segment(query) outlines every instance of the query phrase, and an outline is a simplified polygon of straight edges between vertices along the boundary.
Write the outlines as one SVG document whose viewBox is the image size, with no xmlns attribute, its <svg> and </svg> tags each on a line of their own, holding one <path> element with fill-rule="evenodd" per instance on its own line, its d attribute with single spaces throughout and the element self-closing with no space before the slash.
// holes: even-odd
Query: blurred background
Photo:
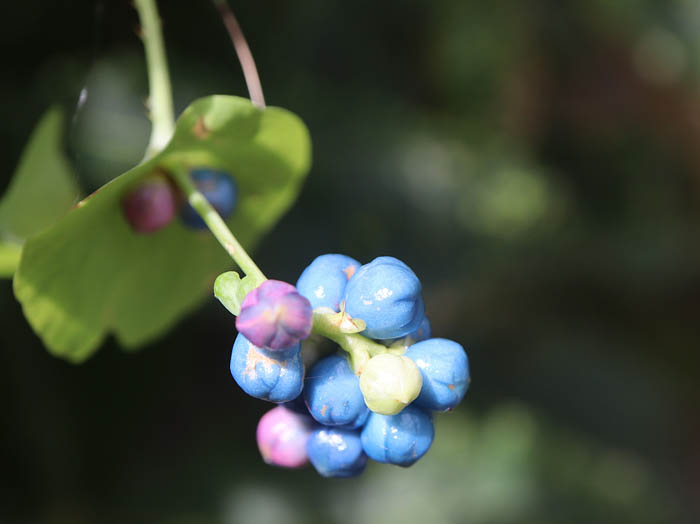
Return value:
<svg viewBox="0 0 700 524">
<path fill-rule="evenodd" d="M 257 250 L 256 259 L 269 276 L 293 282 L 314 256 L 339 251 L 365 262 L 388 253 L 407 262 L 422 279 L 434 333 L 460 341 L 468 350 L 473 385 L 459 409 L 436 417 L 436 440 L 428 455 L 409 470 L 372 463 L 363 477 L 346 481 L 321 479 L 312 469 L 285 472 L 263 464 L 254 440 L 256 421 L 270 406 L 245 396 L 229 376 L 228 362 L 235 331 L 232 317 L 214 300 L 141 352 L 126 354 L 112 341 L 79 367 L 51 357 L 25 322 L 9 281 L 0 281 L 0 523 L 411 523 L 693 523 L 700 517 L 700 426 L 697 378 L 700 363 L 700 4 L 695 0 L 588 0 L 324 2 L 230 2 L 252 46 L 268 102 L 294 111 L 307 122 L 314 144 L 314 164 L 300 200 Z M 136 14 L 126 0 L 28 1 L 3 4 L 3 80 L 0 86 L 0 191 L 5 189 L 34 124 L 52 103 L 62 103 L 71 116 L 65 143 L 84 188 L 93 189 L 140 161 L 150 132 L 144 108 L 147 80 Z M 248 96 L 234 51 L 211 2 L 160 2 L 178 112 L 194 98 L 216 92 Z M 78 111 L 76 104 L 82 90 L 89 95 Z"/>
</svg>

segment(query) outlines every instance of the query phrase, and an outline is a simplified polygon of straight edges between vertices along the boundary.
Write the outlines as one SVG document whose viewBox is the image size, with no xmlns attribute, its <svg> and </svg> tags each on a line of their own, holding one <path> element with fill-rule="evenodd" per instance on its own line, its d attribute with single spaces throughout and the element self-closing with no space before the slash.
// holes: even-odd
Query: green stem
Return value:
<svg viewBox="0 0 700 524">
<path fill-rule="evenodd" d="M 155 0 L 134 0 L 135 7 L 138 12 L 142 27 L 142 38 L 145 49 L 150 89 L 151 120 L 153 125 L 149 144 L 146 154 L 146 160 L 159 152 L 166 146 L 174 131 L 174 114 L 171 87 L 163 39 L 160 19 Z M 189 203 L 197 212 L 220 243 L 241 269 L 255 280 L 258 285 L 267 279 L 237 240 L 224 221 L 191 180 L 188 169 L 180 165 L 168 166 L 176 183 L 185 195 Z"/>
<path fill-rule="evenodd" d="M 361 373 L 367 361 L 372 357 L 388 351 L 386 347 L 365 337 L 358 333 L 349 333 L 342 330 L 340 320 L 343 318 L 337 313 L 326 313 L 318 311 L 314 311 L 313 318 L 313 332 L 329 339 L 335 342 L 350 355 L 352 365 L 353 369 L 357 374 Z"/>
<path fill-rule="evenodd" d="M 185 195 L 189 203 L 201 217 L 215 237 L 245 274 L 254 279 L 258 285 L 267 279 L 237 240 L 224 221 L 207 199 L 197 188 L 191 178 L 187 168 L 180 166 L 169 166 L 168 170 L 173 176 L 175 182 Z"/>
<path fill-rule="evenodd" d="M 161 23 L 155 0 L 134 0 L 135 7 L 138 12 L 141 24 L 141 34 L 145 50 L 149 81 L 150 91 L 149 101 L 152 124 L 151 135 L 145 158 L 148 159 L 163 149 L 167 144 L 174 132 L 174 113 L 170 80 L 161 27 Z"/>
</svg>

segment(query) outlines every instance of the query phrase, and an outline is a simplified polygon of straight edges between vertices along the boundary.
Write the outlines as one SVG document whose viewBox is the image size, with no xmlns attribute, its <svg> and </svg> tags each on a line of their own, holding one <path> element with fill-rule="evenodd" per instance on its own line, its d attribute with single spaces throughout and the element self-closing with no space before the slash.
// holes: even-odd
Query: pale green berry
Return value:
<svg viewBox="0 0 700 524">
<path fill-rule="evenodd" d="M 398 413 L 418 397 L 422 386 L 422 376 L 416 364 L 409 358 L 401 355 L 387 354 L 380 354 L 370 359 L 364 368 L 360 377 L 360 387 L 366 404 L 374 412 L 385 415 L 393 415 Z"/>
</svg>

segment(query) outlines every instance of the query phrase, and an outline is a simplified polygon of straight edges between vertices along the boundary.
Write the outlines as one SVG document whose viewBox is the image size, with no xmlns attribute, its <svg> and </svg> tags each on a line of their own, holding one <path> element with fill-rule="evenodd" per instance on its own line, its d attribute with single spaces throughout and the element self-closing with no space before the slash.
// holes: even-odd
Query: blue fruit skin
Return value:
<svg viewBox="0 0 700 524">
<path fill-rule="evenodd" d="M 204 168 L 192 170 L 191 175 L 197 188 L 206 198 L 224 220 L 231 216 L 235 208 L 237 200 L 237 189 L 236 184 L 232 176 L 225 172 Z M 205 223 L 196 211 L 189 205 L 184 206 L 181 212 L 181 218 L 184 224 L 189 227 L 195 229 L 206 229 L 207 227 Z"/>
<path fill-rule="evenodd" d="M 307 442 L 307 452 L 311 463 L 320 474 L 325 477 L 352 477 L 362 473 L 367 463 L 367 457 L 363 451 L 359 431 L 339 428 L 321 427 L 314 431 Z"/>
<path fill-rule="evenodd" d="M 407 467 L 413 464 L 427 452 L 431 445 L 434 437 L 434 427 L 430 413 L 412 404 L 396 415 L 383 415 L 375 413 L 371 413 L 361 435 L 362 446 L 366 454 L 375 461 Z"/>
<path fill-rule="evenodd" d="M 366 405 L 359 384 L 359 378 L 355 374 L 344 356 L 332 355 L 318 361 L 310 370 L 305 381 L 304 393 L 305 401 L 309 411 L 315 420 L 322 424 L 329 426 L 343 426 L 349 428 L 358 428 L 364 424 L 369 414 L 369 410 Z"/>
<path fill-rule="evenodd" d="M 417 342 L 429 339 L 432 333 L 431 326 L 429 319 L 425 315 L 422 321 L 416 330 L 409 334 L 408 336 Z"/>
<path fill-rule="evenodd" d="M 327 307 L 339 312 L 340 303 L 344 297 L 346 286 L 350 278 L 360 266 L 359 262 L 347 256 L 339 254 L 326 254 L 318 257 L 303 271 L 296 284 L 298 292 L 310 301 L 313 309 L 321 307 Z"/>
<path fill-rule="evenodd" d="M 360 267 L 348 283 L 345 292 L 345 311 L 352 317 L 364 320 L 367 328 L 362 334 L 374 339 L 389 339 L 402 337 L 418 329 L 424 317 L 424 305 L 421 293 L 421 285 L 419 279 L 407 265 L 392 257 L 378 257 L 370 263 Z"/>
<path fill-rule="evenodd" d="M 301 356 L 301 345 L 298 344 L 284 351 L 269 351 L 256 346 L 239 333 L 234 343 L 231 357 L 230 368 L 233 378 L 244 391 L 251 396 L 268 401 L 279 403 L 291 401 L 298 397 L 302 391 L 304 371 Z"/>
<path fill-rule="evenodd" d="M 423 320 L 417 329 L 404 337 L 400 337 L 395 339 L 382 339 L 380 342 L 388 347 L 391 346 L 398 341 L 402 341 L 403 344 L 409 343 L 412 344 L 430 338 L 432 332 L 430 323 L 428 317 L 424 315 Z M 410 338 L 410 342 L 405 339 Z"/>
<path fill-rule="evenodd" d="M 469 386 L 469 369 L 468 358 L 463 347 L 456 342 L 447 339 L 433 338 L 411 345 L 404 354 L 416 363 L 421 373 L 423 380 L 421 391 L 414 404 L 433 411 L 447 411 L 457 406 L 464 396 Z"/>
</svg>

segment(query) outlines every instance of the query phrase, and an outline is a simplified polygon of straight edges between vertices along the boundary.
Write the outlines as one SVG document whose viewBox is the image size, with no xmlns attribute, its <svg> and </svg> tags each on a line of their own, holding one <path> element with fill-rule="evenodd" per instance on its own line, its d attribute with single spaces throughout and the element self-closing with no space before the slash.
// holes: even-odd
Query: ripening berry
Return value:
<svg viewBox="0 0 700 524">
<path fill-rule="evenodd" d="M 149 177 L 129 192 L 122 200 L 121 205 L 124 215 L 132 230 L 138 233 L 150 233 L 160 230 L 171 222 L 177 212 L 178 200 L 177 193 L 166 176 L 160 174 Z"/>
<path fill-rule="evenodd" d="M 362 446 L 366 454 L 375 461 L 407 467 L 413 464 L 427 452 L 431 445 L 434 437 L 434 428 L 430 413 L 418 407 L 412 405 L 405 408 L 401 413 L 391 416 L 372 413 L 361 433 Z"/>
<path fill-rule="evenodd" d="M 367 464 L 367 457 L 363 451 L 359 431 L 332 427 L 320 427 L 313 432 L 307 443 L 307 453 L 312 464 L 323 477 L 349 477 L 361 474 Z"/>
<path fill-rule="evenodd" d="M 235 209 L 238 191 L 233 177 L 228 173 L 207 168 L 200 168 L 192 170 L 191 174 L 192 178 L 197 188 L 206 198 L 224 220 L 230 217 Z M 197 212 L 189 205 L 185 205 L 181 212 L 181 217 L 184 224 L 189 227 L 195 229 L 206 229 L 207 227 L 205 223 Z"/>
<path fill-rule="evenodd" d="M 402 337 L 418 329 L 424 317 L 424 305 L 421 293 L 421 282 L 407 265 L 395 258 L 386 256 L 377 258 L 368 264 L 361 266 L 347 284 L 345 292 L 345 311 L 353 318 L 362 319 L 367 325 L 362 334 L 372 339 L 389 339 Z"/>
<path fill-rule="evenodd" d="M 258 424 L 256 434 L 258 447 L 262 456 L 266 463 L 281 467 L 294 468 L 302 466 L 308 462 L 308 457 L 306 449 L 307 442 L 314 428 L 314 424 L 310 417 L 296 413 L 282 406 L 277 406 L 263 415 Z"/>
<path fill-rule="evenodd" d="M 315 420 L 327 426 L 336 426 L 340 425 L 350 428 L 357 428 L 362 426 L 367 418 L 369 411 L 364 401 L 358 378 L 350 366 L 346 357 L 338 355 L 332 355 L 319 360 L 310 370 L 305 381 L 304 396 L 309 411 Z"/>
<path fill-rule="evenodd" d="M 313 312 L 309 301 L 298 293 L 295 287 L 285 282 L 274 280 L 266 280 L 258 287 L 248 293 L 242 303 L 240 313 L 236 320 L 236 329 L 257 346 L 274 351 L 283 350 L 298 343 L 310 335 L 313 321 Z"/>
<path fill-rule="evenodd" d="M 456 342 L 441 338 L 433 338 L 411 345 L 403 355 L 415 362 L 422 375 L 423 383 L 420 394 L 415 401 L 416 405 L 435 411 L 447 411 L 457 406 L 464 396 L 469 386 L 469 370 L 468 359 L 463 347 Z"/>
<path fill-rule="evenodd" d="M 311 302 L 313 309 L 326 307 L 338 312 L 345 293 L 346 286 L 349 280 L 360 266 L 359 262 L 347 256 L 338 254 L 326 254 L 318 257 L 303 271 L 296 284 L 297 290 Z"/>
<path fill-rule="evenodd" d="M 360 388 L 366 404 L 372 411 L 386 415 L 392 415 L 398 413 L 418 397 L 422 384 L 422 376 L 415 363 L 410 359 L 404 356 L 386 353 L 377 355 L 370 359 L 365 366 L 360 377 Z"/>
<path fill-rule="evenodd" d="M 300 344 L 291 347 L 284 351 L 270 351 L 259 347 L 251 342 L 243 335 L 239 334 L 236 339 L 233 346 L 230 364 L 230 370 L 234 379 L 238 384 L 248 395 L 265 400 L 279 403 L 286 402 L 296 399 L 302 391 L 304 370 L 302 361 Z"/>
</svg>

